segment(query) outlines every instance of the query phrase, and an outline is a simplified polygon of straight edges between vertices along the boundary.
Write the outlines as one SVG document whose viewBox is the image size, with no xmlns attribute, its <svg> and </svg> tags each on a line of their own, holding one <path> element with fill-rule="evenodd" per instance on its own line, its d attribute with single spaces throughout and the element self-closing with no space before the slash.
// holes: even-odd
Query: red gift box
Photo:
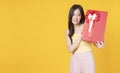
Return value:
<svg viewBox="0 0 120 73">
<path fill-rule="evenodd" d="M 84 27 L 82 33 L 83 35 L 82 40 L 92 42 L 100 41 L 104 41 L 104 35 L 106 24 L 107 15 L 108 13 L 104 11 L 91 10 L 87 10 L 85 18 L 85 22 Z"/>
</svg>

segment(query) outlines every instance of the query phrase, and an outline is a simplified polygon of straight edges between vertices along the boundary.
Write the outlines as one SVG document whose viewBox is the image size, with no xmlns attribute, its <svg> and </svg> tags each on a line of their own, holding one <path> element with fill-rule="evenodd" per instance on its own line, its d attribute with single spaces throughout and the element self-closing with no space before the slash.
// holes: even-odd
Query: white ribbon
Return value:
<svg viewBox="0 0 120 73">
<path fill-rule="evenodd" d="M 90 32 L 93 25 L 93 21 L 96 19 L 97 15 L 95 14 L 91 15 L 91 14 L 88 15 L 89 23 L 89 27 L 88 32 Z"/>
</svg>

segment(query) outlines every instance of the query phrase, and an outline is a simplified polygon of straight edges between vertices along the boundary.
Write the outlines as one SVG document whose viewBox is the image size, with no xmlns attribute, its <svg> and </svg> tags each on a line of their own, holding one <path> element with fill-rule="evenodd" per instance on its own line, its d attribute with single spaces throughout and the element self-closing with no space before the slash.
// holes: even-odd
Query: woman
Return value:
<svg viewBox="0 0 120 73">
<path fill-rule="evenodd" d="M 90 42 L 84 41 L 80 38 L 82 38 L 82 34 L 81 34 L 82 32 L 85 20 L 84 12 L 82 6 L 77 4 L 74 4 L 70 9 L 69 13 L 68 22 L 68 30 L 66 30 L 66 39 L 67 47 L 69 52 L 72 53 L 71 59 L 70 62 L 70 73 L 95 73 L 95 65 L 93 56 L 92 51 L 92 43 Z M 98 42 L 94 43 L 95 46 L 99 48 L 102 48 L 104 45 L 104 43 L 100 41 L 101 42 L 96 41 Z"/>
</svg>

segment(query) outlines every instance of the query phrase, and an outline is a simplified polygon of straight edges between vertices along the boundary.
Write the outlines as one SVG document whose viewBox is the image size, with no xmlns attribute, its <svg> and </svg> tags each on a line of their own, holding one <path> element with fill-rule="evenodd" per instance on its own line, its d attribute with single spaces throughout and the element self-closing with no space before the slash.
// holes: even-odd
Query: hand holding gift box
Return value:
<svg viewBox="0 0 120 73">
<path fill-rule="evenodd" d="M 100 41 L 104 41 L 104 36 L 105 28 L 106 24 L 107 12 L 103 11 L 92 10 L 88 10 L 86 14 L 86 16 L 85 20 L 86 18 L 85 22 L 82 34 L 83 34 L 82 40 L 92 42 Z"/>
</svg>

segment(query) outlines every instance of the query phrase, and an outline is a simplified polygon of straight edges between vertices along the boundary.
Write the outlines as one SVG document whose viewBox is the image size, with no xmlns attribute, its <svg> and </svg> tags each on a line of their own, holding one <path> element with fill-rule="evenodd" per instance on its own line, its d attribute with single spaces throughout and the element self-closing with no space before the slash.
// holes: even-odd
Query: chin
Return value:
<svg viewBox="0 0 120 73">
<path fill-rule="evenodd" d="M 74 25 L 78 25 L 80 23 L 73 23 Z"/>
<path fill-rule="evenodd" d="M 75 25 L 79 24 L 79 21 L 74 22 L 74 21 L 71 22 Z"/>
</svg>

